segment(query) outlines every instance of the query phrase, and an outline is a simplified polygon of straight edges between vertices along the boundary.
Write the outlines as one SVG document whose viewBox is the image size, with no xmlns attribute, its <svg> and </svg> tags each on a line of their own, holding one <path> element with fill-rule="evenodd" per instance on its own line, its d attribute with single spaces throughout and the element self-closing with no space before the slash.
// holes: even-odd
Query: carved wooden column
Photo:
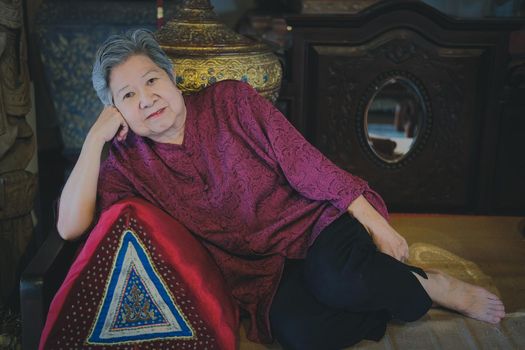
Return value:
<svg viewBox="0 0 525 350">
<path fill-rule="evenodd" d="M 30 109 L 29 80 L 27 65 L 26 45 L 23 21 L 23 9 L 21 0 L 0 0 L 0 303 L 4 302 L 8 294 L 16 284 L 16 267 L 30 239 L 33 227 L 31 218 L 31 214 L 36 188 L 36 175 L 25 170 L 35 151 L 35 140 L 33 131 L 24 118 Z"/>
</svg>

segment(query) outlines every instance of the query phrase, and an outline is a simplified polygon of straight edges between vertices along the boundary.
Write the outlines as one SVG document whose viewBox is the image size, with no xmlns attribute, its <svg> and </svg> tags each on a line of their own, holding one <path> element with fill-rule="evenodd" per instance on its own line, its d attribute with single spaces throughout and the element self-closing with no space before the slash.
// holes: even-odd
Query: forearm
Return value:
<svg viewBox="0 0 525 350">
<path fill-rule="evenodd" d="M 98 178 L 99 174 L 102 149 L 104 145 L 105 141 L 90 134 L 88 134 L 84 143 L 79 157 L 75 166 L 64 187 L 60 198 L 59 213 L 57 227 L 60 234 L 63 238 L 69 240 L 77 238 L 88 228 L 92 221 L 95 214 L 96 206 L 96 199 Z"/>
<path fill-rule="evenodd" d="M 353 201 L 348 208 L 348 212 L 353 216 L 366 228 L 370 231 L 380 230 L 385 227 L 391 227 L 386 220 L 368 201 L 363 195 L 361 195 Z"/>
</svg>

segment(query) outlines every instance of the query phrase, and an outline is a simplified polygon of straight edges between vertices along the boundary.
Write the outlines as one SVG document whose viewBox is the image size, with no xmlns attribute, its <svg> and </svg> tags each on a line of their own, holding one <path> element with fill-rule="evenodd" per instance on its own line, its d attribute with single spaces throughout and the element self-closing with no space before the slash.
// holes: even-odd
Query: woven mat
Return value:
<svg viewBox="0 0 525 350">
<path fill-rule="evenodd" d="M 374 350 L 389 350 L 398 349 L 407 350 L 411 349 L 438 350 L 448 349 L 455 350 L 468 349 L 485 350 L 506 349 L 525 349 L 525 311 L 508 314 L 504 320 L 497 326 L 478 321 L 445 310 L 433 309 L 419 321 L 405 324 L 393 323 L 389 324 L 386 335 L 379 342 L 369 341 L 363 341 L 347 349 Z M 268 345 L 255 344 L 246 340 L 244 331 L 241 329 L 241 350 L 276 350 L 281 348 L 278 344 Z"/>
<path fill-rule="evenodd" d="M 496 326 L 468 318 L 445 310 L 433 309 L 419 321 L 405 324 L 392 323 L 387 329 L 387 335 L 379 342 L 363 341 L 350 349 L 364 349 L 368 350 L 391 349 L 481 349 L 485 350 L 502 349 L 525 349 L 525 311 L 508 314 L 502 322 Z"/>
</svg>

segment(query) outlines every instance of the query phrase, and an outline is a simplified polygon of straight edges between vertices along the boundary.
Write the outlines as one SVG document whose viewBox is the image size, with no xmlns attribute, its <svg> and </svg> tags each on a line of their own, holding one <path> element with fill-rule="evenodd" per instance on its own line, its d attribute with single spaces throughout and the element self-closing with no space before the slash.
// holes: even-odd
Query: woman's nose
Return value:
<svg viewBox="0 0 525 350">
<path fill-rule="evenodd" d="M 143 90 L 140 95 L 140 108 L 142 108 L 142 109 L 151 107 L 154 103 L 156 99 L 155 96 L 152 92 L 147 90 Z"/>
</svg>

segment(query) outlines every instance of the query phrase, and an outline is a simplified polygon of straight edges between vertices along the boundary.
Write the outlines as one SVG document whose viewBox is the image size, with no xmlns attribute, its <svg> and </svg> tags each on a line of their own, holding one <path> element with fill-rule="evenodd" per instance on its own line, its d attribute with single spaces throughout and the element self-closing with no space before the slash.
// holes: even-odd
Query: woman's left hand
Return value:
<svg viewBox="0 0 525 350">
<path fill-rule="evenodd" d="M 365 198 L 361 195 L 352 202 L 347 211 L 356 218 L 368 231 L 377 247 L 380 251 L 393 257 L 398 260 L 403 262 L 408 259 L 409 251 L 407 242 L 375 209 Z"/>
<path fill-rule="evenodd" d="M 386 225 L 379 228 L 370 229 L 370 233 L 373 240 L 376 245 L 380 251 L 391 256 L 400 261 L 403 262 L 407 260 L 409 255 L 409 250 L 407 242 L 405 238 L 398 233 L 387 222 Z"/>
</svg>

